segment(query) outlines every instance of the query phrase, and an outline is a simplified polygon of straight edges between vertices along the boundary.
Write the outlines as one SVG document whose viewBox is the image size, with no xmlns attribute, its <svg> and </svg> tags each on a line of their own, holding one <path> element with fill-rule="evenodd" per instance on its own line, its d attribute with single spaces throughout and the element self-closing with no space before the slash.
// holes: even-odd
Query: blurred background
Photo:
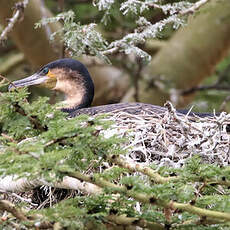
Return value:
<svg viewBox="0 0 230 230">
<path fill-rule="evenodd" d="M 86 65 L 95 83 L 96 91 L 94 105 L 122 102 L 129 102 L 138 101 L 153 104 L 163 105 L 168 99 L 178 108 L 189 108 L 194 105 L 193 111 L 230 111 L 230 0 L 200 0 L 191 0 L 184 1 L 174 0 L 149 1 L 77 0 L 42 0 L 16 1 L 0 0 L 0 74 L 11 81 L 23 78 L 31 74 L 45 64 L 54 60 L 65 57 L 71 57 L 81 61 Z M 55 103 L 60 96 L 38 87 L 31 87 L 31 101 L 38 96 L 50 96 L 50 102 Z"/>
</svg>

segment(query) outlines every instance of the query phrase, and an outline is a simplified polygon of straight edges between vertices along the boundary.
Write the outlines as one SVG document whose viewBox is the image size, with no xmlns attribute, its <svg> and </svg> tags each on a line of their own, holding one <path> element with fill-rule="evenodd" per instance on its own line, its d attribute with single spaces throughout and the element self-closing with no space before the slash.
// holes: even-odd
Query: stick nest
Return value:
<svg viewBox="0 0 230 230">
<path fill-rule="evenodd" d="M 170 166 L 176 168 L 182 167 L 185 163 L 187 159 L 197 154 L 201 156 L 202 162 L 210 164 L 214 163 L 223 166 L 229 165 L 229 158 L 230 150 L 228 129 L 230 125 L 230 114 L 220 113 L 222 114 L 203 117 L 196 116 L 189 113 L 185 115 L 177 112 L 170 103 L 166 103 L 167 109 L 163 113 L 153 112 L 151 114 L 143 112 L 141 115 L 135 115 L 124 112 L 119 112 L 115 114 L 110 114 L 108 119 L 114 121 L 113 129 L 105 133 L 105 135 L 109 136 L 115 133 L 122 137 L 128 137 L 129 143 L 123 147 L 127 148 L 129 152 L 126 157 L 131 160 L 148 165 L 153 163 L 159 166 Z"/>
</svg>

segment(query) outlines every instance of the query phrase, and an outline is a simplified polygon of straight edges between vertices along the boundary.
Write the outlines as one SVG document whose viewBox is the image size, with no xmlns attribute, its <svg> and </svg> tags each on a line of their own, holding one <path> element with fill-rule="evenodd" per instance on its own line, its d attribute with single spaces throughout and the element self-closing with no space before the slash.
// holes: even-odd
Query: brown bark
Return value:
<svg viewBox="0 0 230 230">
<path fill-rule="evenodd" d="M 189 25 L 179 30 L 172 38 L 157 54 L 151 62 L 146 72 L 150 79 L 140 83 L 140 101 L 155 104 L 164 104 L 166 100 L 170 99 L 170 90 L 174 89 L 178 90 L 187 89 L 198 85 L 203 79 L 211 74 L 215 68 L 215 66 L 227 53 L 230 47 L 230 0 L 216 0 L 211 2 L 201 9 L 199 15 L 192 19 Z M 177 101 L 177 106 L 185 106 L 192 98 L 191 96 L 181 97 Z M 161 87 L 157 89 L 151 86 L 150 82 L 157 80 Z M 126 100 L 133 101 L 133 97 L 129 96 Z"/>
<path fill-rule="evenodd" d="M 54 23 L 42 28 L 36 29 L 34 27 L 35 23 L 39 21 L 43 17 L 48 17 L 52 16 L 50 12 L 44 7 L 42 7 L 40 0 L 30 0 L 24 12 L 24 19 L 16 23 L 11 32 L 10 35 L 12 39 L 20 50 L 22 51 L 29 62 L 36 68 L 38 68 L 43 65 L 51 61 L 56 59 L 60 56 L 61 46 L 61 42 L 57 41 L 53 44 L 49 43 L 49 38 L 50 34 L 59 29 L 61 25 L 58 23 Z M 0 23 L 7 27 L 7 19 L 12 17 L 13 13 L 12 9 L 17 1 L 16 0 L 12 1 L 4 0 L 0 0 Z"/>
</svg>

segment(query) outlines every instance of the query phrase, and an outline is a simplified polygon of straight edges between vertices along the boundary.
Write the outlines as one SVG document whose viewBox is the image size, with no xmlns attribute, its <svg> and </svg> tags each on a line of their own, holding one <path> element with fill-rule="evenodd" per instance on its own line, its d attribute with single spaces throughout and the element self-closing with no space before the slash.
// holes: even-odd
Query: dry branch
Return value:
<svg viewBox="0 0 230 230">
<path fill-rule="evenodd" d="M 188 14 L 193 13 L 197 10 L 202 6 L 208 2 L 210 0 L 201 0 L 195 3 L 194 4 L 193 6 L 181 12 L 180 11 L 180 15 L 184 15 Z"/>
<path fill-rule="evenodd" d="M 28 3 L 28 0 L 24 0 L 23 2 L 16 3 L 15 6 L 15 10 L 16 10 L 13 15 L 12 18 L 8 19 L 9 22 L 7 26 L 2 32 L 0 36 L 0 42 L 3 42 L 1 41 L 6 40 L 8 35 L 12 30 L 14 26 L 17 21 L 21 21 L 20 20 L 23 16 L 23 14 L 24 10 Z"/>
<path fill-rule="evenodd" d="M 9 212 L 18 219 L 23 221 L 27 221 L 28 220 L 27 218 L 22 211 L 15 207 L 15 205 L 10 202 L 6 200 L 0 200 L 0 209 L 4 211 L 8 211 Z"/>
</svg>

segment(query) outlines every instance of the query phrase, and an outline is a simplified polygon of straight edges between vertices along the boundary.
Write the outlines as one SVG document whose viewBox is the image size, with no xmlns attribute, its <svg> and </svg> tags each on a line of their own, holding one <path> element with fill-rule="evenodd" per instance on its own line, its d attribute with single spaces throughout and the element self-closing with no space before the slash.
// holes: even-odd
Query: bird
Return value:
<svg viewBox="0 0 230 230">
<path fill-rule="evenodd" d="M 93 101 L 94 95 L 94 84 L 92 79 L 85 65 L 78 61 L 74 59 L 68 58 L 65 58 L 56 60 L 45 65 L 32 75 L 23 79 L 15 81 L 10 84 L 9 89 L 28 86 L 33 85 L 39 85 L 45 87 L 49 89 L 59 91 L 65 94 L 64 106 L 61 110 L 68 113 L 70 117 L 74 117 L 83 114 L 94 115 L 102 113 L 110 113 L 125 112 L 133 114 L 138 115 L 142 113 L 153 114 L 151 113 L 164 114 L 167 110 L 167 108 L 155 105 L 142 103 L 138 102 L 130 103 L 122 103 L 110 104 L 98 106 L 90 107 Z M 191 113 L 191 116 L 197 115 L 200 117 L 213 116 L 209 113 Z M 178 114 L 185 114 L 187 113 L 186 109 L 181 111 L 177 111 Z"/>
<path fill-rule="evenodd" d="M 74 59 L 68 58 L 64 58 L 48 63 L 32 75 L 23 79 L 12 82 L 9 87 L 9 90 L 20 87 L 24 87 L 34 85 L 39 85 L 52 90 L 56 90 L 64 93 L 65 97 L 64 104 L 61 110 L 67 113 L 69 117 L 75 117 L 81 114 L 95 115 L 105 113 L 109 113 L 116 114 L 120 112 L 123 112 L 140 116 L 144 114 L 152 115 L 155 114 L 163 116 L 168 110 L 167 108 L 156 105 L 154 105 L 136 102 L 132 103 L 117 103 L 91 107 L 94 96 L 94 84 L 90 74 L 84 64 Z M 38 187 L 33 190 L 32 201 L 39 205 L 49 198 L 43 188 Z M 57 198 L 58 201 L 66 197 L 69 194 L 67 189 L 55 189 Z M 211 114 L 200 114 L 192 113 L 191 117 L 195 115 L 202 117 L 207 116 L 211 116 Z M 175 112 L 179 115 L 187 114 L 188 111 L 184 110 Z M 141 158 L 141 153 L 140 155 L 137 159 Z"/>
</svg>

